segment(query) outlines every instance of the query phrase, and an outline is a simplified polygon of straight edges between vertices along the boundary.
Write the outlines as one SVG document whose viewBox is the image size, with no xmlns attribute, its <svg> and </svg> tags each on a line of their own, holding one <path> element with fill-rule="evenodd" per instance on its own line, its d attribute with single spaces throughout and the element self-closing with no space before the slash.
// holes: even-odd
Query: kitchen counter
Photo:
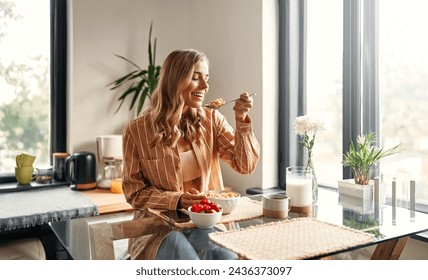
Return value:
<svg viewBox="0 0 428 280">
<path fill-rule="evenodd" d="M 96 189 L 85 191 L 79 191 L 71 190 L 68 185 L 56 185 L 48 187 L 27 189 L 23 191 L 0 193 L 0 232 L 32 227 L 33 226 L 46 224 L 50 222 L 67 220 L 121 212 L 132 211 L 132 207 L 126 202 L 123 194 L 115 194 L 107 190 Z"/>
<path fill-rule="evenodd" d="M 99 189 L 93 189 L 95 190 L 83 191 L 81 193 L 82 195 L 90 199 L 97 207 L 100 215 L 116 213 L 120 212 L 124 212 L 133 211 L 132 206 L 128 203 L 127 203 L 123 194 L 119 194 L 113 193 L 109 190 Z"/>
</svg>

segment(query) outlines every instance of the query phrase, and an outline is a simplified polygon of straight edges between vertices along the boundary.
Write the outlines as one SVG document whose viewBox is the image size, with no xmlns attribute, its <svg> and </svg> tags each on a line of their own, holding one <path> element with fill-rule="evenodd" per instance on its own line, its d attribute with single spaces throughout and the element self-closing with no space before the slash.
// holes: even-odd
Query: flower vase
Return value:
<svg viewBox="0 0 428 280">
<path fill-rule="evenodd" d="M 318 201 L 318 186 L 316 174 L 312 158 L 312 152 L 309 148 L 308 153 L 307 167 L 311 168 L 312 172 L 312 202 L 315 203 Z"/>
</svg>

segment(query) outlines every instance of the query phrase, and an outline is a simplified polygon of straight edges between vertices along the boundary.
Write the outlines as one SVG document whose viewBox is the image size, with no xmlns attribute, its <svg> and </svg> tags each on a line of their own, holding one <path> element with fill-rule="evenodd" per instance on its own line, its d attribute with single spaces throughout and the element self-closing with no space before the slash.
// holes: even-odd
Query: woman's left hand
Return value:
<svg viewBox="0 0 428 280">
<path fill-rule="evenodd" d="M 200 194 L 201 193 L 197 190 L 193 188 L 187 192 L 183 193 L 183 194 L 180 198 L 179 204 L 185 209 L 186 209 L 196 203 L 200 203 L 200 200 L 208 198 L 204 195 Z"/>
<path fill-rule="evenodd" d="M 234 105 L 233 109 L 235 112 L 235 119 L 244 123 L 247 116 L 247 115 L 253 106 L 253 98 L 249 96 L 250 95 L 246 92 L 245 92 L 241 94 L 239 99 L 235 102 L 235 107 Z"/>
</svg>

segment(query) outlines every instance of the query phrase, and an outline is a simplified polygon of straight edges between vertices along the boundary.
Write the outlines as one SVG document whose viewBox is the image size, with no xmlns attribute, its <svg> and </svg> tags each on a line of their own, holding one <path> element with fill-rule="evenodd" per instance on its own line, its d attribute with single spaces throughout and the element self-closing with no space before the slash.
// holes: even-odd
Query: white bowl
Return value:
<svg viewBox="0 0 428 280">
<path fill-rule="evenodd" d="M 240 193 L 228 191 L 210 191 L 208 196 L 207 197 L 209 200 L 219 205 L 223 208 L 223 214 L 228 214 L 232 212 L 236 207 L 241 197 Z"/>
<path fill-rule="evenodd" d="M 209 228 L 214 226 L 220 219 L 222 215 L 223 209 L 220 209 L 220 212 L 210 213 L 201 212 L 201 213 L 192 212 L 191 210 L 192 206 L 188 208 L 189 216 L 190 218 L 197 227 L 204 228 Z"/>
</svg>

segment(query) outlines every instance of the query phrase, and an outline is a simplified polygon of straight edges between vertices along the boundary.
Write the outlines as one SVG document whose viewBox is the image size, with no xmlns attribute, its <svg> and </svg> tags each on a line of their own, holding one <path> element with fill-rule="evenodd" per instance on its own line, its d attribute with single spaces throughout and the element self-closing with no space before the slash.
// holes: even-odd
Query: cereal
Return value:
<svg viewBox="0 0 428 280">
<path fill-rule="evenodd" d="M 208 199 L 209 198 L 219 198 L 228 199 L 238 197 L 240 196 L 239 193 L 233 192 L 223 192 L 221 193 L 211 192 L 207 194 Z"/>
<path fill-rule="evenodd" d="M 225 104 L 225 102 L 222 98 L 218 98 L 210 102 L 209 107 L 214 108 L 219 108 Z"/>
</svg>

